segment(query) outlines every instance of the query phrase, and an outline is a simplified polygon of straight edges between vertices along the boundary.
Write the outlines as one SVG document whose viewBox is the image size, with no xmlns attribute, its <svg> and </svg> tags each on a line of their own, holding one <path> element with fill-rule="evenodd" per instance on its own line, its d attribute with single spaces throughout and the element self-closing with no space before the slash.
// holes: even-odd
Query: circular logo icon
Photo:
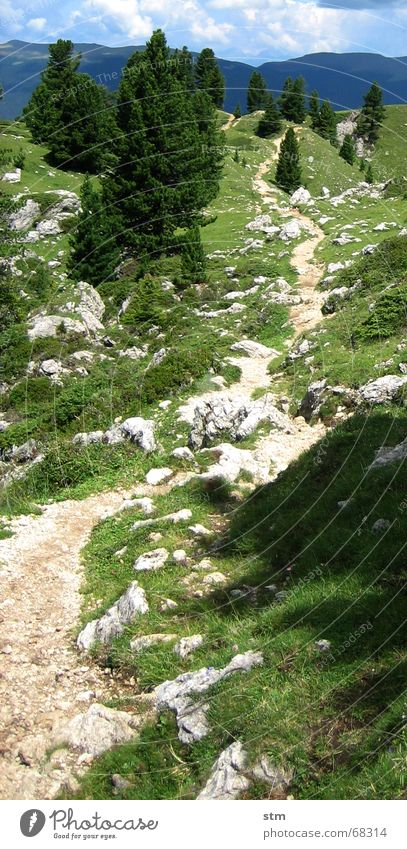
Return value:
<svg viewBox="0 0 407 849">
<path fill-rule="evenodd" d="M 44 827 L 46 818 L 43 812 L 38 809 L 29 809 L 21 816 L 20 823 L 20 828 L 23 835 L 27 837 L 32 837 L 38 835 Z"/>
</svg>

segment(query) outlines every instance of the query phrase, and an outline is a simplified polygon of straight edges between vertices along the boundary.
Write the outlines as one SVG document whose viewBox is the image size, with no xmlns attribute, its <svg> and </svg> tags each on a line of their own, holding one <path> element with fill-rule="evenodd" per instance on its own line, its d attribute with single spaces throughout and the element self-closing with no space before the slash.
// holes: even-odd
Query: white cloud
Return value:
<svg viewBox="0 0 407 849">
<path fill-rule="evenodd" d="M 149 37 L 154 27 L 151 17 L 140 14 L 140 4 L 135 0 L 85 0 L 85 8 L 99 13 L 103 16 L 110 18 L 117 26 L 124 33 L 131 39 L 144 39 Z"/>
<path fill-rule="evenodd" d="M 32 30 L 39 32 L 43 30 L 46 27 L 47 23 L 47 19 L 45 18 L 33 18 L 27 22 L 27 27 Z"/>
</svg>

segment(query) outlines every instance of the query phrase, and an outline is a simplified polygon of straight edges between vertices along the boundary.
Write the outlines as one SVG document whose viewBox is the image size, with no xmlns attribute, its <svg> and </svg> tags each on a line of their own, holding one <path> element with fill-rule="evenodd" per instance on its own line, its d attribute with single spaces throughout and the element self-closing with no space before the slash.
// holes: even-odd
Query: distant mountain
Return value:
<svg viewBox="0 0 407 849">
<path fill-rule="evenodd" d="M 379 54 L 361 53 L 318 53 L 280 62 L 266 62 L 259 68 L 271 90 L 278 95 L 286 77 L 302 74 L 305 78 L 308 92 L 315 88 L 319 91 L 321 98 L 329 98 L 337 109 L 355 108 L 361 105 L 363 93 L 375 79 L 383 87 L 385 103 L 407 103 L 407 58 L 388 58 Z M 6 93 L 0 107 L 0 116 L 13 119 L 19 115 L 39 80 L 40 75 L 47 62 L 48 44 L 32 44 L 22 41 L 14 40 L 0 46 L 0 79 Z M 118 87 L 122 70 L 132 52 L 142 50 L 142 46 L 107 47 L 102 45 L 78 43 L 75 47 L 82 54 L 81 69 L 112 90 Z M 232 111 L 238 101 L 245 109 L 247 86 L 253 67 L 245 63 L 219 59 L 219 64 L 226 81 L 225 110 Z"/>
</svg>

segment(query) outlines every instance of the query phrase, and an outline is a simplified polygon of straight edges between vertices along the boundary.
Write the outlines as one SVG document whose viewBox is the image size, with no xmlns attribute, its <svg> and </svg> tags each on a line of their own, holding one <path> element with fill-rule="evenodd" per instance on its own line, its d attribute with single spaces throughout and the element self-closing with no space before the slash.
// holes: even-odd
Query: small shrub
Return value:
<svg viewBox="0 0 407 849">
<path fill-rule="evenodd" d="M 355 339 L 360 342 L 367 342 L 382 338 L 387 338 L 399 332 L 402 328 L 407 326 L 407 284 L 390 290 L 384 293 L 377 302 L 373 311 L 355 330 Z"/>
</svg>

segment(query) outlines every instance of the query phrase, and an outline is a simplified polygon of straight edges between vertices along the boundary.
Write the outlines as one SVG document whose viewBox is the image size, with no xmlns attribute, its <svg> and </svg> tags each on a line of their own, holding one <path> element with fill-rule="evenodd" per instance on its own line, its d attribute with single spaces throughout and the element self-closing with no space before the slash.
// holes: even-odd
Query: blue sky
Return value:
<svg viewBox="0 0 407 849">
<path fill-rule="evenodd" d="M 211 45 L 217 55 L 253 63 L 299 56 L 309 52 L 332 51 L 337 52 L 362 51 L 379 52 L 392 56 L 407 55 L 407 0 L 343 0 L 337 4 L 324 0 L 184 0 L 68 0 L 62 3 L 55 0 L 0 0 L 0 42 L 15 38 L 35 42 L 47 42 L 59 37 L 71 38 L 74 42 L 96 42 L 114 46 L 144 43 L 154 28 L 161 27 L 166 31 L 169 44 L 174 47 L 186 44 L 195 51 Z"/>
</svg>

